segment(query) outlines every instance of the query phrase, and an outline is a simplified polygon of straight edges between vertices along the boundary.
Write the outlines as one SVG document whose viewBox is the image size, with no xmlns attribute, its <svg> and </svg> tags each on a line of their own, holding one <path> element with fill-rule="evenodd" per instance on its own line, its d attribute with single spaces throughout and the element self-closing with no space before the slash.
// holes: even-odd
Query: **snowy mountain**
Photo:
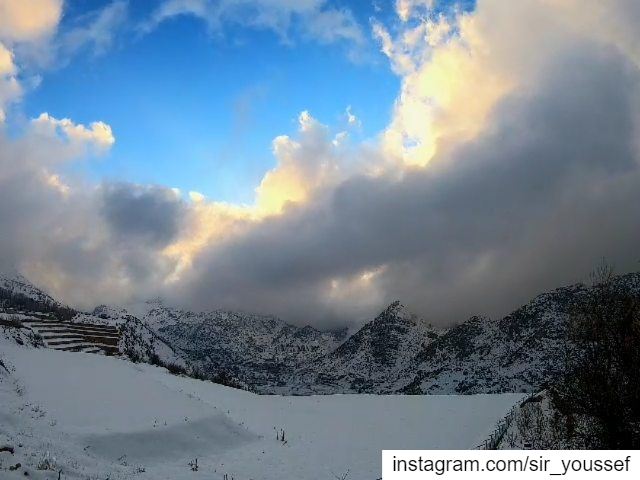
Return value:
<svg viewBox="0 0 640 480">
<path fill-rule="evenodd" d="M 187 361 L 198 368 L 205 376 L 212 377 L 221 375 L 235 379 L 262 393 L 272 392 L 283 386 L 287 387 L 285 380 L 290 372 L 326 356 L 337 347 L 344 337 L 345 332 L 321 332 L 309 326 L 300 328 L 290 325 L 275 317 L 224 311 L 202 312 L 198 313 L 170 308 L 156 300 L 146 304 L 146 308 L 139 308 L 141 321 L 167 342 L 184 353 Z M 103 315 L 107 310 L 101 309 Z"/>
<path fill-rule="evenodd" d="M 291 384 L 293 391 L 298 394 L 346 392 L 359 393 L 375 392 L 379 393 L 393 390 L 392 386 L 413 362 L 420 351 L 441 336 L 444 332 L 435 329 L 424 320 L 408 312 L 405 307 L 397 301 L 391 304 L 372 321 L 366 324 L 337 348 L 319 361 L 308 366 L 292 379 Z"/>
<path fill-rule="evenodd" d="M 343 341 L 340 335 L 319 332 L 310 327 L 301 328 L 290 326 L 275 318 L 228 312 L 193 313 L 174 310 L 156 304 L 142 319 L 171 343 L 187 353 L 190 360 L 214 371 L 220 369 L 245 382 L 259 393 L 294 394 L 372 393 L 441 394 L 464 393 L 534 392 L 551 382 L 562 370 L 561 360 L 566 348 L 566 326 L 572 310 L 589 291 L 589 287 L 579 284 L 544 293 L 500 320 L 474 317 L 447 330 L 436 330 L 425 321 L 411 314 L 398 302 L 394 302 L 379 315 Z M 615 285 L 640 293 L 640 274 L 629 274 L 615 278 Z"/>
<path fill-rule="evenodd" d="M 423 349 L 402 375 L 413 377 L 400 391 L 404 393 L 488 393 L 514 391 L 525 392 L 538 391 L 552 381 L 562 371 L 562 359 L 567 347 L 566 336 L 566 327 L 572 311 L 584 298 L 589 291 L 589 287 L 580 284 L 561 288 L 540 295 L 527 304 L 501 319 L 494 320 L 476 317 L 454 327 Z M 614 287 L 640 296 L 640 272 L 621 276 L 614 279 Z"/>
<path fill-rule="evenodd" d="M 193 312 L 167 307 L 158 299 L 128 308 L 100 306 L 90 313 L 79 312 L 64 306 L 21 278 L 0 277 L 0 316 L 18 312 L 24 315 L 27 308 L 79 323 L 116 326 L 120 335 L 119 352 L 132 360 L 171 366 L 192 375 L 252 390 L 258 393 L 284 394 L 383 393 L 425 394 L 533 392 L 553 381 L 562 368 L 561 360 L 566 344 L 566 326 L 572 310 L 590 290 L 583 284 L 560 288 L 543 294 L 501 319 L 474 317 L 447 330 L 435 329 L 424 320 L 410 313 L 398 302 L 394 302 L 376 317 L 348 337 L 346 331 L 322 332 L 310 326 L 296 327 L 272 316 L 223 311 Z M 640 273 L 617 277 L 614 284 L 640 294 Z"/>
</svg>

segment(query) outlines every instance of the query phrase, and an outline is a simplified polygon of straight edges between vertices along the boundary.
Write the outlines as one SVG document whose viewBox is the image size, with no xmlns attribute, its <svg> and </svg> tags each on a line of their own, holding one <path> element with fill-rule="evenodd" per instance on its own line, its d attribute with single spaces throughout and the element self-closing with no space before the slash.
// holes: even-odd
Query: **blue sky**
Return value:
<svg viewBox="0 0 640 480">
<path fill-rule="evenodd" d="M 292 133 L 296 127 L 295 120 L 301 111 L 307 110 L 322 122 L 337 130 L 345 126 L 345 108 L 350 105 L 363 124 L 354 137 L 368 138 L 377 135 L 389 121 L 400 81 L 391 71 L 370 31 L 370 19 L 374 17 L 389 23 L 394 17 L 393 2 L 378 2 L 378 6 L 366 1 L 329 3 L 326 8 L 348 9 L 362 31 L 364 40 L 354 55 L 352 42 L 345 39 L 326 44 L 299 33 L 301 29 L 294 21 L 287 32 L 287 41 L 272 30 L 254 28 L 231 22 L 214 32 L 199 18 L 189 15 L 176 16 L 161 23 L 147 34 L 139 31 L 161 2 L 129 2 L 126 24 L 111 46 L 101 53 L 87 47 L 62 67 L 42 74 L 42 83 L 26 99 L 24 107 L 31 118 L 45 111 L 59 118 L 67 117 L 83 124 L 102 119 L 112 127 L 117 141 L 109 156 L 72 167 L 96 181 L 104 179 L 168 185 L 185 191 L 196 190 L 213 199 L 247 203 L 253 201 L 253 190 L 263 176 L 276 163 L 270 152 L 272 139 L 278 135 Z M 62 33 L 96 14 L 110 2 L 92 1 L 68 2 L 60 29 Z"/>
<path fill-rule="evenodd" d="M 40 86 L 26 98 L 26 113 L 33 118 L 45 110 L 57 117 L 69 117 L 82 124 L 101 119 L 111 125 L 117 140 L 108 157 L 77 165 L 92 178 L 163 184 L 186 191 L 197 190 L 211 198 L 236 202 L 251 202 L 256 184 L 275 162 L 270 151 L 271 140 L 277 135 L 290 133 L 296 128 L 295 119 L 302 110 L 308 110 L 322 122 L 338 128 L 345 122 L 344 111 L 351 104 L 354 113 L 363 119 L 362 136 L 374 135 L 387 123 L 400 81 L 391 72 L 373 39 L 368 35 L 361 62 L 349 60 L 344 42 L 323 46 L 309 39 L 293 38 L 291 46 L 286 44 L 274 33 L 232 25 L 219 35 L 209 33 L 203 21 L 189 15 L 167 20 L 148 34 L 124 33 L 109 51 L 97 55 L 92 51 L 81 52 L 64 67 L 44 74 Z M 129 13 L 128 22 L 136 23 L 150 14 L 152 2 L 140 2 Z M 374 9 L 357 11 L 357 18 L 368 34 L 367 19 Z M 73 24 L 74 16 L 88 13 L 76 9 L 69 10 L 61 28 Z M 89 10 L 100 7 L 99 2 L 86 2 Z"/>
</svg>

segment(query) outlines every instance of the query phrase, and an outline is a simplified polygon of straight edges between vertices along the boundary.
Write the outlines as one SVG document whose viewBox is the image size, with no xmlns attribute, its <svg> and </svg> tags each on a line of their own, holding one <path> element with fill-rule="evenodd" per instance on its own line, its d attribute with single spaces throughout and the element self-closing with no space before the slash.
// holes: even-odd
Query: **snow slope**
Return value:
<svg viewBox="0 0 640 480">
<path fill-rule="evenodd" d="M 188 463 L 198 459 L 199 472 L 212 479 L 223 479 L 225 474 L 236 479 L 330 479 L 349 471 L 349 479 L 371 480 L 379 477 L 380 449 L 471 448 L 482 440 L 510 407 L 520 399 L 520 395 L 436 396 L 394 396 L 348 395 L 297 397 L 262 396 L 192 379 L 170 375 L 165 369 L 133 363 L 117 358 L 21 347 L 4 342 L 0 344 L 0 353 L 12 373 L 0 372 L 0 443 L 15 446 L 15 454 L 0 453 L 0 478 L 24 478 L 23 469 L 28 470 L 32 478 L 58 478 L 54 470 L 37 470 L 38 464 L 64 470 L 66 478 L 155 479 L 193 479 L 193 473 Z M 286 443 L 276 439 L 276 434 L 284 429 Z M 8 467 L 18 462 L 23 465 L 11 473 Z"/>
</svg>

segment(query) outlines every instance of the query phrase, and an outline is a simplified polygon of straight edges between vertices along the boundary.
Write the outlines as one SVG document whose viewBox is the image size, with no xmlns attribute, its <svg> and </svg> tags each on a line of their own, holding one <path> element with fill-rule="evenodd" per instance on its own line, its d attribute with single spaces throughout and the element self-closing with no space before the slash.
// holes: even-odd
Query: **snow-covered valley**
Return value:
<svg viewBox="0 0 640 480">
<path fill-rule="evenodd" d="M 32 479 L 191 479 L 196 471 L 214 480 L 283 479 L 317 480 L 339 478 L 370 480 L 379 478 L 381 449 L 469 449 L 483 443 L 498 424 L 525 396 L 557 378 L 562 366 L 560 355 L 566 344 L 566 326 L 572 309 L 588 294 L 590 286 L 577 285 L 546 292 L 502 319 L 473 318 L 447 329 L 436 329 L 395 302 L 356 331 L 323 332 L 311 327 L 297 327 L 272 316 L 219 311 L 192 312 L 173 309 L 157 301 L 147 302 L 137 310 L 104 306 L 83 313 L 55 300 L 22 277 L 0 276 L 0 478 L 23 478 L 26 471 Z M 640 273 L 616 277 L 613 286 L 637 295 L 640 290 Z M 532 442 L 512 431 L 500 448 Z"/>
<path fill-rule="evenodd" d="M 61 478 L 104 479 L 194 479 L 191 463 L 209 479 L 331 479 L 348 471 L 348 479 L 379 479 L 380 451 L 386 449 L 472 448 L 490 433 L 497 422 L 523 395 L 517 394 L 453 396 L 340 395 L 296 397 L 257 395 L 211 383 L 174 375 L 161 368 L 106 356 L 32 348 L 3 342 L 2 357 L 9 370 L 0 369 L 0 445 L 12 446 L 14 453 L 0 452 L 0 477 L 5 478 L 22 478 L 26 469 L 31 478 L 54 479 L 62 471 Z M 19 463 L 20 467 L 10 472 L 10 467 Z"/>
</svg>

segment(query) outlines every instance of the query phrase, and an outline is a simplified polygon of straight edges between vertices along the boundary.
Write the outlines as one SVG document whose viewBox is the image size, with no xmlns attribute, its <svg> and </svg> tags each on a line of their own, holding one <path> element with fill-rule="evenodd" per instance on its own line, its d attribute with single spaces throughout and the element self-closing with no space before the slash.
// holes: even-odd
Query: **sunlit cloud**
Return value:
<svg viewBox="0 0 640 480">
<path fill-rule="evenodd" d="M 266 173 L 260 184 L 256 189 L 256 208 L 263 214 L 278 214 L 289 204 L 301 203 L 307 200 L 318 190 L 336 182 L 340 178 L 339 163 L 329 136 L 328 128 L 311 116 L 309 112 L 305 111 L 300 114 L 298 121 L 300 138 L 297 140 L 285 135 L 275 138 L 272 147 L 274 156 L 278 162 L 275 168 Z"/>
<path fill-rule="evenodd" d="M 52 34 L 56 29 L 61 18 L 63 2 L 62 0 L 22 0 L 18 1 L 8 0 L 1 0 L 0 5 L 0 39 L 12 42 L 20 42 L 40 40 Z"/>
<path fill-rule="evenodd" d="M 37 135 L 50 138 L 57 137 L 64 141 L 73 152 L 73 156 L 79 156 L 84 153 L 90 152 L 101 154 L 109 150 L 116 141 L 110 126 L 103 122 L 99 121 L 91 123 L 88 127 L 84 125 L 75 123 L 71 120 L 67 118 L 57 119 L 51 116 L 47 113 L 42 113 L 40 116 L 32 120 L 32 126 L 33 130 Z"/>
<path fill-rule="evenodd" d="M 485 31 L 478 24 L 483 21 L 474 15 L 459 14 L 450 20 L 441 15 L 434 20 L 428 18 L 413 26 L 407 26 L 395 40 L 380 24 L 374 24 L 374 34 L 381 40 L 383 52 L 388 56 L 396 72 L 402 75 L 402 91 L 396 103 L 393 120 L 384 134 L 384 148 L 387 153 L 408 165 L 426 166 L 442 146 L 448 143 L 460 143 L 474 138 L 485 126 L 487 116 L 498 101 L 512 89 L 512 80 L 508 74 L 494 68 L 494 53 L 486 47 Z M 401 18 L 412 8 L 411 2 L 399 2 Z M 458 33 L 452 37 L 449 33 L 455 28 Z"/>
<path fill-rule="evenodd" d="M 9 50 L 0 42 L 0 125 L 4 122 L 6 118 L 5 108 L 10 104 L 20 98 L 23 92 L 23 89 L 16 76 L 17 72 L 17 67 L 14 62 L 13 53 Z"/>
</svg>

